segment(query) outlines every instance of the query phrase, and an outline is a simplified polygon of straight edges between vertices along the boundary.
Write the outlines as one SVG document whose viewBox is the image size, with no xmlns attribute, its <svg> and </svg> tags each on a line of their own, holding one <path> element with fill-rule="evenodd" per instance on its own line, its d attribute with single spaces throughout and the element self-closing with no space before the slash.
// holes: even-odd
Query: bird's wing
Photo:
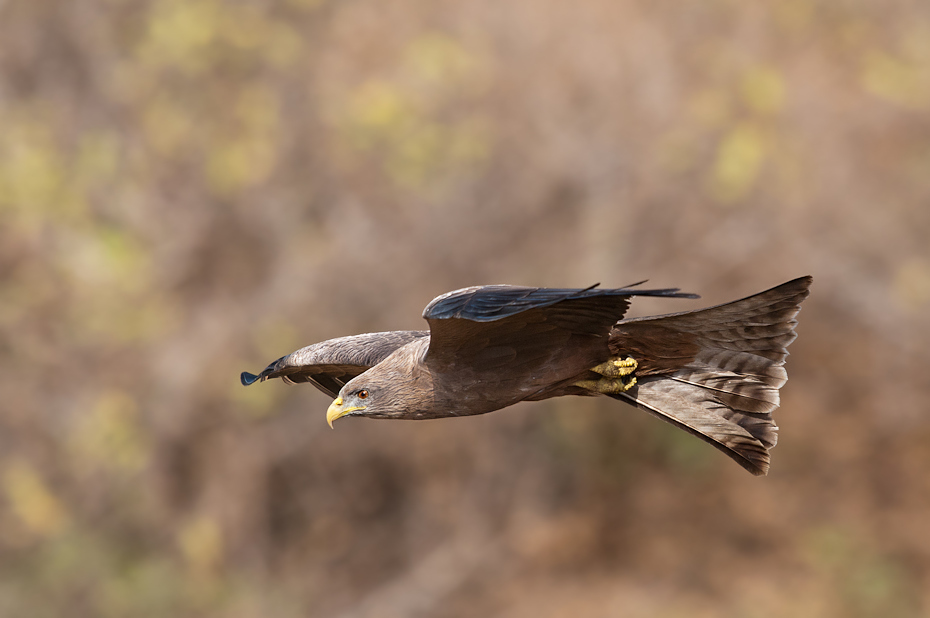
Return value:
<svg viewBox="0 0 930 618">
<path fill-rule="evenodd" d="M 582 289 L 558 289 L 493 285 L 461 289 L 438 297 L 425 308 L 423 316 L 430 324 L 430 345 L 424 361 L 429 367 L 441 372 L 467 371 L 487 387 L 495 387 L 507 382 L 522 382 L 522 388 L 569 378 L 608 356 L 607 339 L 610 329 L 625 313 L 631 296 L 696 297 L 673 289 L 647 290 L 586 288 Z"/>
<path fill-rule="evenodd" d="M 326 394 L 335 397 L 345 383 L 377 364 L 397 349 L 419 338 L 430 335 L 427 331 L 395 331 L 391 332 L 371 333 L 334 339 L 311 345 L 296 351 L 273 362 L 257 376 L 244 371 L 241 375 L 242 385 L 249 385 L 257 381 L 280 377 L 284 382 L 292 384 L 308 382 Z"/>
</svg>

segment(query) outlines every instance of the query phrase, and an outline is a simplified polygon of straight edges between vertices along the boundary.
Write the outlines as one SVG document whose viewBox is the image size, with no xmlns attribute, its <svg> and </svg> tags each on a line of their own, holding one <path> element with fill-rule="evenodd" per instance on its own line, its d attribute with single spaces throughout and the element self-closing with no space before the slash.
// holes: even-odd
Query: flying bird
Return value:
<svg viewBox="0 0 930 618">
<path fill-rule="evenodd" d="M 345 416 L 394 419 L 427 419 L 484 414 L 524 401 L 537 401 L 560 396 L 606 396 L 634 405 L 708 442 L 755 475 L 767 475 L 778 429 L 771 414 L 780 406 L 779 390 L 786 382 L 786 348 L 794 340 L 800 303 L 808 296 L 812 278 L 808 275 L 737 301 L 704 309 L 649 317 L 622 319 L 633 296 L 698 298 L 677 289 L 638 289 L 639 283 L 619 289 L 562 289 L 493 285 L 470 287 L 443 294 L 429 303 L 423 313 L 430 330 L 371 333 L 333 339 L 305 347 L 273 362 L 259 374 L 241 373 L 242 385 L 277 377 L 288 383 L 308 383 L 335 398 L 325 414 L 329 424 Z"/>
</svg>

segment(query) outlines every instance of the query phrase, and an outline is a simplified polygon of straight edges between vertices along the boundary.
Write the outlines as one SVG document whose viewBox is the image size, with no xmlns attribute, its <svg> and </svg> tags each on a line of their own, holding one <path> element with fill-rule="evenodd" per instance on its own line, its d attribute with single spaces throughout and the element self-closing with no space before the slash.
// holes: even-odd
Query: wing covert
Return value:
<svg viewBox="0 0 930 618">
<path fill-rule="evenodd" d="M 489 373 L 505 367 L 531 372 L 544 370 L 546 374 L 570 373 L 606 350 L 608 330 L 626 313 L 631 296 L 658 296 L 696 298 L 693 294 L 682 293 L 676 288 L 649 290 L 587 288 L 539 288 L 502 285 L 492 285 L 460 289 L 440 296 L 428 304 L 423 313 L 430 325 L 430 345 L 425 361 L 441 371 L 467 368 L 486 373 L 482 380 L 495 380 Z M 566 347 L 569 339 L 585 339 L 583 344 Z"/>
</svg>

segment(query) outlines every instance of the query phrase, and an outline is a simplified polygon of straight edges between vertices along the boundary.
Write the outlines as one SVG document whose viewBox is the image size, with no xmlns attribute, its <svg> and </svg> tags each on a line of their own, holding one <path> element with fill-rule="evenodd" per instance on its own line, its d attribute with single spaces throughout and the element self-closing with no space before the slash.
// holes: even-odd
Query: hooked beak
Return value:
<svg viewBox="0 0 930 618">
<path fill-rule="evenodd" d="M 343 406 L 344 403 L 342 398 L 338 396 L 329 407 L 326 414 L 326 419 L 330 427 L 333 428 L 333 422 L 337 419 L 342 417 L 354 411 L 366 409 L 365 406 L 357 406 L 345 408 Z"/>
</svg>

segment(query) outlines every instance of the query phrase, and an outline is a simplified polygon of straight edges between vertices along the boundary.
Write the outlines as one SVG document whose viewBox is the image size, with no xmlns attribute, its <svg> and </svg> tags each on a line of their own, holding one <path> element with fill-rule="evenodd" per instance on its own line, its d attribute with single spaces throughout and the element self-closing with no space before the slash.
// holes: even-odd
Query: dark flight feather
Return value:
<svg viewBox="0 0 930 618">
<path fill-rule="evenodd" d="M 442 319 L 457 318 L 478 322 L 494 321 L 515 315 L 531 309 L 539 309 L 551 306 L 564 301 L 595 297 L 606 297 L 655 296 L 685 298 L 700 298 L 696 295 L 680 292 L 678 288 L 646 290 L 631 290 L 626 288 L 612 289 L 599 289 L 597 284 L 583 289 L 559 288 L 539 288 L 504 285 L 477 286 L 454 291 L 440 296 L 430 302 L 424 310 L 423 317 L 429 321 Z"/>
</svg>

